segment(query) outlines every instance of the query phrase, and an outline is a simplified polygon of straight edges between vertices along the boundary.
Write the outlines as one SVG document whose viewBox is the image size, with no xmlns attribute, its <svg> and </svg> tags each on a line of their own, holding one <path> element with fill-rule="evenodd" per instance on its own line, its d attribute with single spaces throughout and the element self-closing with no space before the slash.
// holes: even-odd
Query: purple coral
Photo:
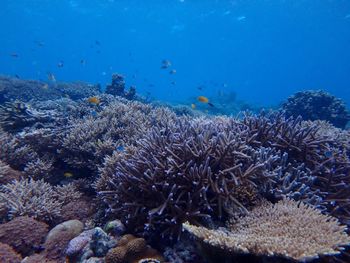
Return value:
<svg viewBox="0 0 350 263">
<path fill-rule="evenodd" d="M 122 217 L 123 221 L 130 227 L 145 234 L 155 232 L 168 237 L 180 235 L 181 224 L 187 220 L 197 224 L 217 216 L 221 217 L 230 212 L 245 212 L 248 204 L 252 204 L 258 195 L 260 190 L 272 182 L 273 170 L 277 168 L 280 157 L 274 150 L 265 148 L 254 149 L 246 144 L 244 139 L 246 132 L 233 122 L 196 120 L 178 119 L 176 122 L 165 127 L 156 127 L 137 144 L 137 151 L 117 164 L 115 176 L 110 178 L 106 189 L 101 190 L 99 194 L 108 205 L 111 212 Z"/>
</svg>

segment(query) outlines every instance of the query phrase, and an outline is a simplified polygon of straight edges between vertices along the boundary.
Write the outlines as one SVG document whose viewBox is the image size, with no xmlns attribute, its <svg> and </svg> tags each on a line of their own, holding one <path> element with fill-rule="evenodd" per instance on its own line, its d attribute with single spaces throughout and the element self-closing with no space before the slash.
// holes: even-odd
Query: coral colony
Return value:
<svg viewBox="0 0 350 263">
<path fill-rule="evenodd" d="M 100 87 L 83 83 L 57 83 L 51 85 L 38 81 L 27 81 L 1 76 L 0 84 L 0 262 L 19 262 L 140 263 L 173 262 L 179 263 L 216 262 L 350 262 L 349 244 L 350 206 L 350 132 L 345 129 L 349 114 L 342 101 L 329 94 L 319 91 L 300 92 L 292 96 L 278 110 L 254 114 L 245 111 L 237 117 L 207 115 L 197 109 L 173 107 L 152 103 L 137 95 L 134 86 L 126 90 L 123 75 L 114 74 L 104 93 Z"/>
</svg>

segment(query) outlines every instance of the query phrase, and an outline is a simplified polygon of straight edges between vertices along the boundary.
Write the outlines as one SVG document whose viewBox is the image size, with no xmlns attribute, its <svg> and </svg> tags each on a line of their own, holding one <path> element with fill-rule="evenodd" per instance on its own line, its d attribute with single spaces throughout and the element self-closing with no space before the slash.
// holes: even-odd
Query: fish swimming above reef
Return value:
<svg viewBox="0 0 350 263">
<path fill-rule="evenodd" d="M 193 103 L 192 102 L 191 107 L 192 109 L 196 109 L 196 105 Z"/>
<path fill-rule="evenodd" d="M 88 102 L 92 104 L 99 105 L 101 101 L 100 100 L 98 97 L 94 96 L 89 98 L 88 97 Z"/>
<path fill-rule="evenodd" d="M 200 96 L 196 99 L 199 101 L 203 103 L 205 103 L 212 107 L 214 107 L 214 106 L 210 101 L 209 103 L 209 99 L 207 97 L 203 96 Z"/>
<path fill-rule="evenodd" d="M 176 74 L 177 71 L 175 69 L 171 69 L 173 70 L 170 70 L 169 74 Z"/>
<path fill-rule="evenodd" d="M 62 68 L 64 66 L 64 62 L 63 61 L 59 61 L 61 62 L 58 62 L 57 67 Z"/>
<path fill-rule="evenodd" d="M 54 74 L 49 72 L 48 71 L 47 76 L 48 80 L 51 81 L 56 82 L 56 78 Z"/>
<path fill-rule="evenodd" d="M 10 54 L 10 56 L 14 58 L 18 58 L 19 57 L 18 53 L 13 52 L 13 53 Z"/>
<path fill-rule="evenodd" d="M 199 96 L 197 99 L 198 101 L 204 103 L 208 103 L 209 101 L 209 99 L 207 97 L 203 96 Z"/>
<path fill-rule="evenodd" d="M 165 59 L 165 60 L 162 61 L 161 69 L 166 69 L 170 67 L 172 65 L 170 61 Z"/>
<path fill-rule="evenodd" d="M 62 175 L 64 175 L 64 177 L 69 178 L 73 177 L 75 175 L 71 172 L 66 172 Z"/>
</svg>

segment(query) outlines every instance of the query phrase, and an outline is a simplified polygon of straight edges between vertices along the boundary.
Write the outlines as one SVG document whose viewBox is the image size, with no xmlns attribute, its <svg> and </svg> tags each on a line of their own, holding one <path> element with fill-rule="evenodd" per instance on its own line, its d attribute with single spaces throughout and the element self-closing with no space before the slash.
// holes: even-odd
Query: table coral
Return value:
<svg viewBox="0 0 350 263">
<path fill-rule="evenodd" d="M 324 255 L 335 255 L 340 254 L 344 247 L 350 244 L 350 237 L 345 233 L 346 227 L 339 224 L 338 220 L 332 217 L 321 214 L 321 212 L 307 205 L 290 200 L 285 199 L 275 204 L 265 202 L 253 209 L 247 216 L 232 221 L 227 230 L 220 229 L 214 230 L 207 229 L 203 227 L 198 227 L 185 223 L 184 228 L 196 237 L 210 246 L 219 248 L 225 251 L 233 253 L 247 253 L 259 255 L 274 256 L 279 256 L 299 261 L 309 261 Z"/>
</svg>

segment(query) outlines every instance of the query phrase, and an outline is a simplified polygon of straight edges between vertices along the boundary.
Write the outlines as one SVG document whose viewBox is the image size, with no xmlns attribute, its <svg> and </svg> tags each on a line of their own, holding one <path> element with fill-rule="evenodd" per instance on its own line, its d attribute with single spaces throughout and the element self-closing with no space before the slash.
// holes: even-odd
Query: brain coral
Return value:
<svg viewBox="0 0 350 263">
<path fill-rule="evenodd" d="M 232 221 L 228 230 L 212 230 L 202 227 L 198 227 L 185 223 L 184 228 L 192 234 L 210 246 L 218 248 L 231 253 L 249 253 L 257 255 L 275 256 L 279 256 L 299 261 L 309 261 L 323 255 L 335 255 L 340 253 L 344 246 L 350 245 L 350 237 L 345 233 L 346 227 L 341 225 L 335 218 L 321 214 L 321 212 L 307 205 L 290 200 L 285 199 L 275 204 L 265 202 L 255 208 L 246 216 L 237 220 Z"/>
<path fill-rule="evenodd" d="M 9 222 L 0 225 L 0 242 L 5 243 L 13 247 L 16 251 L 20 253 L 24 256 L 30 254 L 41 245 L 48 231 L 48 225 L 44 223 L 35 220 L 27 216 L 22 216 L 16 218 Z"/>
<path fill-rule="evenodd" d="M 148 246 L 144 238 L 137 238 L 132 235 L 128 234 L 121 237 L 121 238 L 118 242 L 118 246 L 110 250 L 107 254 L 105 258 L 106 263 L 128 263 L 151 262 L 160 262 L 158 263 L 165 262 L 163 258 L 158 252 L 158 251 Z"/>
<path fill-rule="evenodd" d="M 14 251 L 13 248 L 6 244 L 2 243 L 0 243 L 0 262 L 5 263 L 20 263 L 22 259 L 21 256 Z"/>
</svg>

